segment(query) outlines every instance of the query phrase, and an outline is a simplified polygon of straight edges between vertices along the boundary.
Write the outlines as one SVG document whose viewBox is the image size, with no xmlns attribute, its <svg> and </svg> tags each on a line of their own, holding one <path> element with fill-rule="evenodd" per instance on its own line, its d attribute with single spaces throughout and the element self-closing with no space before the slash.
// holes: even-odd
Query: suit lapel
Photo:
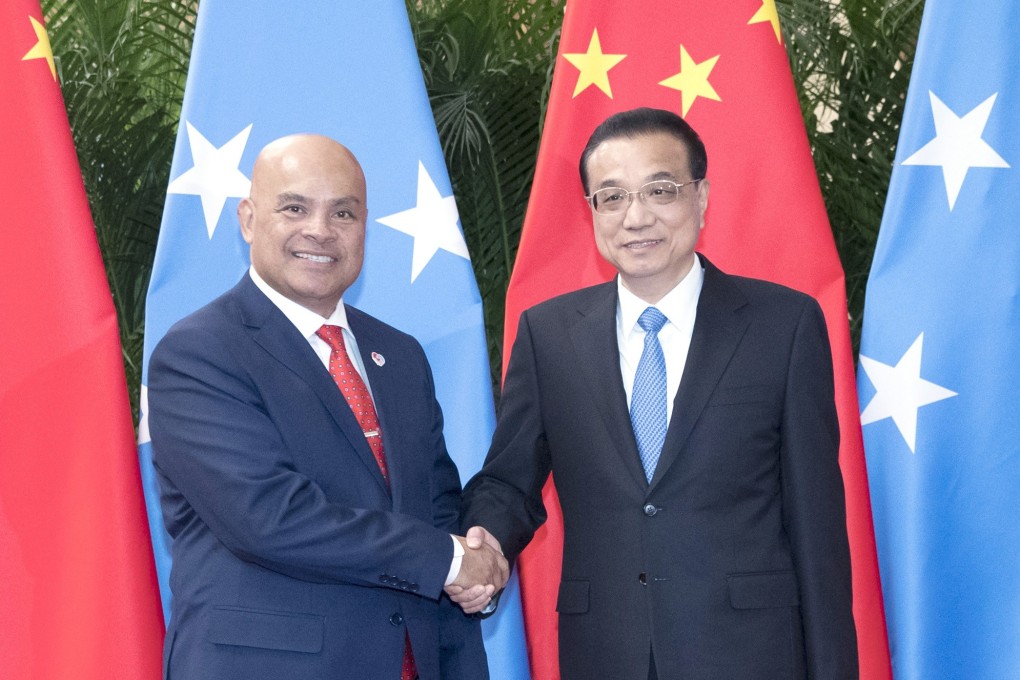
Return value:
<svg viewBox="0 0 1020 680">
<path fill-rule="evenodd" d="M 287 318 L 254 284 L 246 274 L 240 287 L 239 304 L 243 323 L 251 332 L 255 342 L 304 381 L 322 402 L 362 463 L 373 473 L 382 489 L 386 491 L 386 484 L 356 418 L 329 374 L 307 342 Z"/>
<path fill-rule="evenodd" d="M 674 401 L 673 412 L 662 453 L 649 489 L 656 486 L 676 460 L 747 329 L 749 321 L 739 310 L 747 304 L 745 297 L 729 278 L 702 256 L 705 272 L 704 282 L 698 303 L 695 324 L 684 372 Z"/>
<path fill-rule="evenodd" d="M 399 429 L 388 427 L 390 417 L 399 418 L 400 414 L 396 398 L 401 385 L 397 385 L 398 370 L 392 361 L 399 359 L 392 352 L 384 334 L 378 333 L 375 325 L 364 323 L 361 311 L 347 305 L 348 322 L 357 340 L 360 357 L 371 392 L 379 421 L 395 510 L 399 511 L 401 502 L 401 472 L 407 468 L 399 463 L 401 452 Z"/>
<path fill-rule="evenodd" d="M 577 319 L 568 326 L 568 332 L 586 380 L 591 387 L 589 391 L 601 415 L 614 449 L 620 455 L 623 464 L 638 485 L 644 488 L 647 483 L 635 440 L 627 406 L 620 367 L 620 359 L 616 330 L 616 313 L 617 303 L 616 284 L 615 279 L 595 289 L 595 294 L 590 303 L 579 307 Z"/>
</svg>

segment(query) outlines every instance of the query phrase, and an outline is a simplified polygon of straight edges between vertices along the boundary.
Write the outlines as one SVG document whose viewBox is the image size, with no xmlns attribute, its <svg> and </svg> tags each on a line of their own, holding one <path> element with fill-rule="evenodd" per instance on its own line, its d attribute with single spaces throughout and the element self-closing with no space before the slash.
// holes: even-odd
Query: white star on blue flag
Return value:
<svg viewBox="0 0 1020 680">
<path fill-rule="evenodd" d="M 895 365 L 889 365 L 864 355 L 860 357 L 861 366 L 877 391 L 861 414 L 861 425 L 867 425 L 888 418 L 892 419 L 910 450 L 915 452 L 918 410 L 922 407 L 956 395 L 956 393 L 920 377 L 923 346 L 923 332 L 904 354 Z"/>
<path fill-rule="evenodd" d="M 459 223 L 459 216 L 453 194 L 443 197 L 422 162 L 418 163 L 417 199 L 415 207 L 376 219 L 382 224 L 407 234 L 414 239 L 411 273 L 411 283 L 415 280 L 440 249 L 469 260 L 469 253 Z"/>
<path fill-rule="evenodd" d="M 1010 166 L 982 137 L 996 99 L 996 93 L 992 95 L 964 116 L 958 116 L 932 92 L 929 93 L 937 136 L 904 161 L 902 165 L 941 166 L 943 173 L 950 210 L 954 206 L 968 172 L 972 168 L 1006 168 Z"/>
<path fill-rule="evenodd" d="M 248 195 L 251 181 L 238 169 L 252 126 L 248 125 L 222 146 L 218 148 L 209 142 L 190 122 L 186 122 L 190 149 L 194 165 L 171 181 L 167 189 L 167 194 L 187 194 L 200 196 L 208 236 L 212 238 L 227 198 L 242 198 Z"/>
</svg>

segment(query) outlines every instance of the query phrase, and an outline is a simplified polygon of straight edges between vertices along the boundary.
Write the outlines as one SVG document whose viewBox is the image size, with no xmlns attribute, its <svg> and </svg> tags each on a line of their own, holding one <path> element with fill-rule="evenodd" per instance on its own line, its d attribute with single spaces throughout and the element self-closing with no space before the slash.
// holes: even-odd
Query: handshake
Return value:
<svg viewBox="0 0 1020 680">
<path fill-rule="evenodd" d="M 465 537 L 456 537 L 465 549 L 459 573 L 454 581 L 445 587 L 445 591 L 452 601 L 461 606 L 466 615 L 481 612 L 505 585 L 509 577 L 509 565 L 503 554 L 498 540 L 482 527 L 476 526 L 469 529 Z"/>
</svg>

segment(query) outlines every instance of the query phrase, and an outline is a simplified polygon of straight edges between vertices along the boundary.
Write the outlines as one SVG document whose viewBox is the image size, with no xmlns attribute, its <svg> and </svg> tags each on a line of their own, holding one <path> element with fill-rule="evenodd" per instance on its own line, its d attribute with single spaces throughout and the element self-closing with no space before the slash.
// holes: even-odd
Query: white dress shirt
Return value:
<svg viewBox="0 0 1020 680">
<path fill-rule="evenodd" d="M 355 369 L 365 383 L 371 395 L 371 387 L 367 379 L 365 370 L 356 339 L 349 327 L 346 315 L 346 309 L 341 298 L 332 314 L 326 318 L 286 297 L 266 283 L 252 266 L 248 271 L 254 283 L 287 318 L 298 330 L 310 345 L 328 371 L 331 351 L 331 346 L 317 335 L 317 331 L 325 324 L 341 327 L 344 341 L 347 352 Z"/>
<path fill-rule="evenodd" d="M 345 306 L 341 298 L 332 314 L 326 318 L 286 297 L 266 283 L 252 266 L 249 270 L 250 277 L 255 284 L 297 329 L 306 340 L 328 372 L 331 346 L 317 335 L 317 331 L 325 324 L 341 327 L 345 345 L 352 364 L 363 380 L 374 402 L 371 386 L 368 380 L 355 337 L 348 324 Z M 454 555 L 445 585 L 452 583 L 459 574 L 464 551 L 459 541 L 451 535 L 454 545 Z"/>
<path fill-rule="evenodd" d="M 697 305 L 704 279 L 704 270 L 697 258 L 691 271 L 669 292 L 654 305 L 649 305 L 627 289 L 621 279 L 617 276 L 618 304 L 616 313 L 618 346 L 620 353 L 620 366 L 629 410 L 631 402 L 636 371 L 643 349 L 646 332 L 638 325 L 638 318 L 649 306 L 654 306 L 667 317 L 667 321 L 658 333 L 658 338 L 663 350 L 667 374 L 667 427 L 671 419 L 674 402 L 686 363 L 694 327 Z"/>
</svg>

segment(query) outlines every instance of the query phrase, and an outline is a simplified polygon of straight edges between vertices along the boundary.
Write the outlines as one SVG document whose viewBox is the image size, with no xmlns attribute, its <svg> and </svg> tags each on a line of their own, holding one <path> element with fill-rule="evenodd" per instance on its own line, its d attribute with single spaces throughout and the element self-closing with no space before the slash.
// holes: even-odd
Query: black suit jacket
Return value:
<svg viewBox="0 0 1020 680">
<path fill-rule="evenodd" d="M 165 524 L 172 538 L 172 613 L 165 646 L 164 676 L 184 680 L 359 678 L 367 680 L 399 678 L 406 630 L 423 680 L 472 679 L 488 677 L 479 626 L 444 597 L 442 587 L 450 565 L 460 503 L 459 475 L 445 448 L 440 411 L 426 357 L 416 340 L 353 308 L 346 308 L 378 410 L 392 488 L 390 494 L 356 419 L 323 364 L 294 326 L 245 275 L 235 288 L 174 326 L 153 352 L 149 375 L 150 428 Z M 382 366 L 369 358 L 374 351 L 386 358 Z"/>
<path fill-rule="evenodd" d="M 511 558 L 516 557 L 545 518 L 540 491 L 551 469 L 563 512 L 565 539 L 558 603 L 561 672 L 564 680 L 647 680 L 650 649 L 661 679 L 716 680 L 848 679 L 857 677 L 856 638 L 851 608 L 851 580 L 830 351 L 822 313 L 812 298 L 775 284 L 725 275 L 702 257 L 705 273 L 690 349 L 658 466 L 650 484 L 645 480 L 628 414 L 616 339 L 616 282 L 609 282 L 552 299 L 523 313 L 507 373 L 496 432 L 485 466 L 466 488 L 464 526 L 479 524 L 493 532 Z"/>
</svg>

